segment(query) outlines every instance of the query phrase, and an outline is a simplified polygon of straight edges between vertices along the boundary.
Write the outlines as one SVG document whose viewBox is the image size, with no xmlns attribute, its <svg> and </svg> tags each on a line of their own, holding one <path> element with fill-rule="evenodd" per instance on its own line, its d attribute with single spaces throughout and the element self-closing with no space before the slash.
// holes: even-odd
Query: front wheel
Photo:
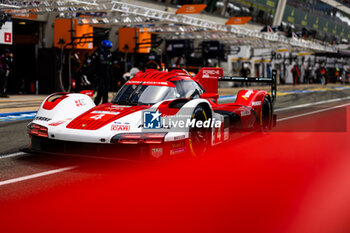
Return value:
<svg viewBox="0 0 350 233">
<path fill-rule="evenodd" d="M 210 145 L 210 128 L 201 127 L 197 127 L 197 123 L 195 126 L 190 128 L 189 133 L 189 144 L 191 152 L 192 155 L 196 157 L 199 156 L 203 155 L 207 150 Z M 207 119 L 207 115 L 205 111 L 201 106 L 197 106 L 194 111 L 192 115 L 192 119 L 195 119 L 195 122 L 200 121 L 204 122 L 209 119 Z"/>
</svg>

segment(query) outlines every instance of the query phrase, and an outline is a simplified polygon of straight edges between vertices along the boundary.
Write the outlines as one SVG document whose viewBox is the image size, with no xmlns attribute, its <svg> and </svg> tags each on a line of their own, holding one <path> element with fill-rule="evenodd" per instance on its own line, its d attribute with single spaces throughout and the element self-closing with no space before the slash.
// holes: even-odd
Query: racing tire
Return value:
<svg viewBox="0 0 350 233">
<path fill-rule="evenodd" d="M 190 149 L 192 156 L 196 157 L 204 155 L 210 145 L 210 128 L 200 127 L 200 128 L 195 125 L 195 127 L 191 127 L 189 130 L 189 143 Z M 205 122 L 204 121 L 208 120 L 206 111 L 201 106 L 197 106 L 193 112 L 191 120 L 195 119 L 196 122 L 199 121 Z"/>
<path fill-rule="evenodd" d="M 262 103 L 262 108 L 260 112 L 260 128 L 261 132 L 265 132 L 271 129 L 272 123 L 272 107 L 271 103 L 268 98 L 264 98 L 263 105 Z"/>
</svg>

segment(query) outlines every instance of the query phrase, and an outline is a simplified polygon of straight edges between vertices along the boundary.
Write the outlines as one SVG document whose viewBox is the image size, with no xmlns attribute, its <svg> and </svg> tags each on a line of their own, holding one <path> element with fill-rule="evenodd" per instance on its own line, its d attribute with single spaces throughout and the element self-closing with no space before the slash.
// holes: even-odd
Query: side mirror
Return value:
<svg viewBox="0 0 350 233">
<path fill-rule="evenodd" d="M 219 94 L 215 93 L 204 93 L 202 94 L 201 94 L 200 98 L 206 99 L 211 101 L 215 103 L 217 103 L 218 97 L 219 99 Z"/>
<path fill-rule="evenodd" d="M 84 90 L 79 93 L 87 95 L 92 98 L 94 94 L 94 91 L 92 90 Z"/>
</svg>

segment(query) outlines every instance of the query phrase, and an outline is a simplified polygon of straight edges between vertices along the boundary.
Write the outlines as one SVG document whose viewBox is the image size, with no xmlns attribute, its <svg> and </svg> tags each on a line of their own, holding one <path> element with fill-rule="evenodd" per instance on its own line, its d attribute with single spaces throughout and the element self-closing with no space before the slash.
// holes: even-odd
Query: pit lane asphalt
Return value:
<svg viewBox="0 0 350 233">
<path fill-rule="evenodd" d="M 18 152 L 21 149 L 27 147 L 29 143 L 29 139 L 26 133 L 26 126 L 31 120 L 23 120 L 25 121 L 1 122 L 0 125 L 0 181 L 12 179 L 42 172 L 61 168 L 74 166 L 83 167 L 87 164 L 91 165 L 91 162 L 97 166 L 97 172 L 93 172 L 89 169 L 72 169 L 59 174 L 53 175 L 48 179 L 40 178 L 24 182 L 20 185 L 12 184 L 5 187 L 0 187 L 0 200 L 4 200 L 9 196 L 13 197 L 17 195 L 19 199 L 23 193 L 34 192 L 40 192 L 40 190 L 51 188 L 58 184 L 63 186 L 67 183 L 77 182 L 99 174 L 104 172 L 109 163 L 95 163 L 93 159 L 63 156 L 65 157 L 38 155 L 31 155 L 23 153 L 17 156 L 1 158 L 2 155 Z M 350 90 L 339 90 L 335 91 L 331 91 L 307 93 L 297 93 L 278 97 L 275 106 L 278 119 L 294 116 L 324 109 L 337 105 L 346 104 L 350 104 L 350 98 L 346 99 L 350 94 Z M 306 107 L 288 109 L 280 112 L 279 109 L 300 105 L 325 101 L 338 98 L 343 98 L 344 100 L 334 102 L 311 105 Z M 278 122 L 277 129 L 282 125 L 288 125 L 288 122 Z M 130 162 L 117 162 L 118 166 L 122 166 Z"/>
</svg>

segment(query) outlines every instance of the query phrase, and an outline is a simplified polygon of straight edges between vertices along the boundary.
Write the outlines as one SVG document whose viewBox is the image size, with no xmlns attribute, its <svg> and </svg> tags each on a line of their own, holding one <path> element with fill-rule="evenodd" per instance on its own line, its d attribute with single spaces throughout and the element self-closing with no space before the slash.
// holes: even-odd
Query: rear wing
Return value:
<svg viewBox="0 0 350 233">
<path fill-rule="evenodd" d="M 277 74 L 276 70 L 272 70 L 272 74 L 271 78 L 263 77 L 249 77 L 231 76 L 223 76 L 218 79 L 220 81 L 240 82 L 246 82 L 263 83 L 270 84 L 271 86 L 271 91 L 272 103 L 274 104 L 276 100 L 277 86 Z"/>
<path fill-rule="evenodd" d="M 203 67 L 194 78 L 197 82 L 199 82 L 208 93 L 218 93 L 218 82 L 223 75 L 223 70 L 222 68 L 208 67 Z"/>
</svg>

